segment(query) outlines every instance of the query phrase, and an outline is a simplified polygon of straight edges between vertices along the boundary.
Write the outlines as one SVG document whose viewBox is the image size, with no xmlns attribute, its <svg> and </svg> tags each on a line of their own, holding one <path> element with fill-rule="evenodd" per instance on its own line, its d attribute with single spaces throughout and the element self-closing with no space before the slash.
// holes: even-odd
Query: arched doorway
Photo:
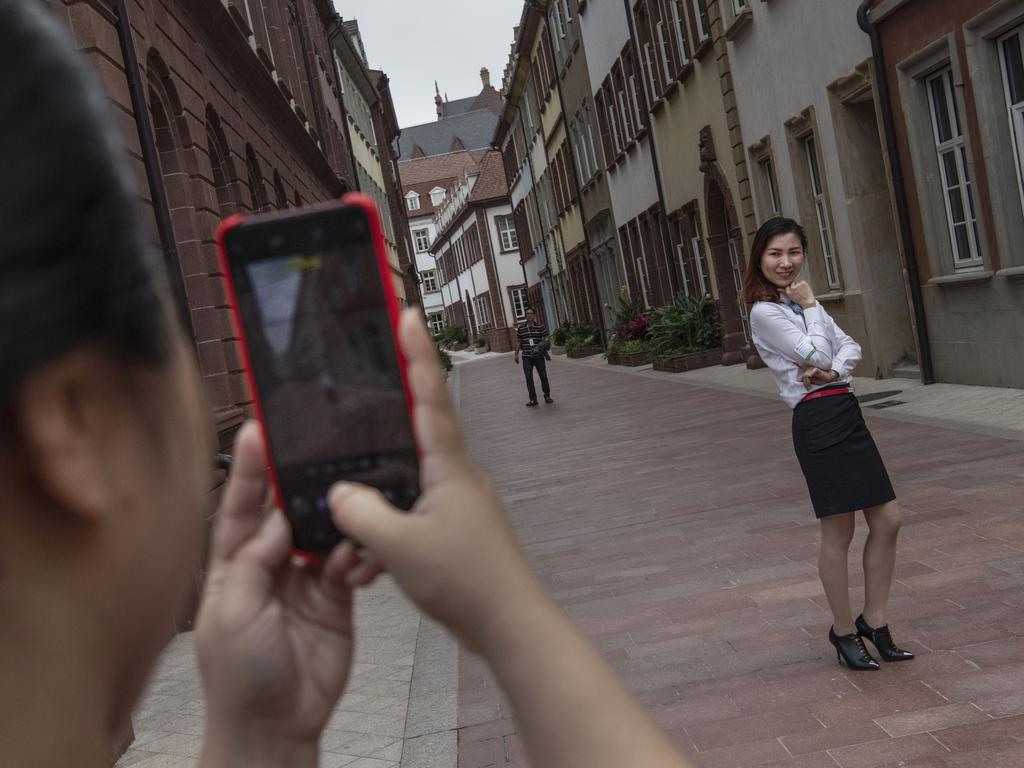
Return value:
<svg viewBox="0 0 1024 768">
<path fill-rule="evenodd" d="M 708 232 L 707 238 L 718 292 L 718 308 L 723 331 L 723 365 L 730 365 L 746 362 L 750 345 L 749 326 L 745 306 L 741 307 L 739 302 L 744 264 L 742 237 L 735 208 L 726 178 L 717 160 L 710 129 L 706 127 L 700 133 L 701 170 L 704 174 L 705 204 Z"/>
</svg>

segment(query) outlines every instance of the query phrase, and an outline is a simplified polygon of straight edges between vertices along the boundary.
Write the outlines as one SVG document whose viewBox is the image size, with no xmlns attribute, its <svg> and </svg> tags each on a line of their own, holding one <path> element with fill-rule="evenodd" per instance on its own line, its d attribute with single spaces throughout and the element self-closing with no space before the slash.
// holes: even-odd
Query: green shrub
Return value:
<svg viewBox="0 0 1024 768">
<path fill-rule="evenodd" d="M 437 350 L 441 367 L 446 371 L 451 371 L 453 367 L 453 363 L 450 354 L 438 345 Z"/>
<path fill-rule="evenodd" d="M 646 339 L 621 339 L 618 335 L 613 335 L 609 341 L 607 349 L 604 354 L 605 359 L 611 357 L 651 351 L 653 349 L 652 342 Z"/>
<path fill-rule="evenodd" d="M 705 297 L 689 297 L 679 293 L 670 305 L 654 310 L 648 332 L 652 347 L 659 357 L 668 357 L 677 356 L 720 346 L 721 340 L 721 328 L 714 302 Z"/>
<path fill-rule="evenodd" d="M 565 321 L 552 333 L 553 342 L 555 346 L 566 346 L 568 339 L 571 337 L 574 326 L 570 321 Z"/>
<path fill-rule="evenodd" d="M 444 328 L 441 337 L 442 344 L 448 347 L 468 342 L 468 333 L 465 327 L 457 325 L 452 325 Z"/>
</svg>

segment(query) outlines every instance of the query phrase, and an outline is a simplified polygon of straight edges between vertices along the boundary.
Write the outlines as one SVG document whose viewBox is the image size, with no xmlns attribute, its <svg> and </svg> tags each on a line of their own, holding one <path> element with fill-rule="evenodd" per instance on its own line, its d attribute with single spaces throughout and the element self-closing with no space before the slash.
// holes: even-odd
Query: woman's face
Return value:
<svg viewBox="0 0 1024 768">
<path fill-rule="evenodd" d="M 792 233 L 777 236 L 770 241 L 761 259 L 761 271 L 765 278 L 772 284 L 781 289 L 785 288 L 792 284 L 798 275 L 803 265 L 805 254 L 799 237 Z"/>
</svg>

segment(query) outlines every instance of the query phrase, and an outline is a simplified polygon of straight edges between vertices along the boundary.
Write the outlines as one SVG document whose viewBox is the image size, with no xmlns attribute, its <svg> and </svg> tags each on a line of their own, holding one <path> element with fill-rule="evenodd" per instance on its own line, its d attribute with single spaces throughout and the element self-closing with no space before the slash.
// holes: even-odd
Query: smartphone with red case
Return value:
<svg viewBox="0 0 1024 768">
<path fill-rule="evenodd" d="M 412 403 L 403 355 L 396 341 L 399 307 L 377 208 L 371 198 L 353 193 L 336 202 L 249 218 L 234 217 L 223 222 L 217 236 L 218 250 L 257 415 L 264 428 L 271 474 L 279 505 L 290 519 L 295 552 L 316 556 L 328 552 L 345 537 L 331 522 L 326 496 L 332 484 L 344 480 L 375 486 L 398 508 L 409 510 L 420 494 L 418 452 L 411 423 Z"/>
</svg>

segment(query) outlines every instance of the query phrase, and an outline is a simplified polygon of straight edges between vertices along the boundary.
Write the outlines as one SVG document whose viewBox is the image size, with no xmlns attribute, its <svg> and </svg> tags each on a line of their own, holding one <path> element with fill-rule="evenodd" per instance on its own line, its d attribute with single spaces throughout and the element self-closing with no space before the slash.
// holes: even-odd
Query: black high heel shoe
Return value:
<svg viewBox="0 0 1024 768">
<path fill-rule="evenodd" d="M 835 633 L 834 627 L 829 630 L 829 639 L 832 645 L 836 648 L 838 661 L 841 665 L 844 660 L 847 666 L 853 670 L 867 671 L 871 670 L 876 671 L 880 669 L 880 665 L 867 650 L 860 635 L 856 633 L 840 636 Z"/>
<path fill-rule="evenodd" d="M 914 658 L 914 654 L 898 647 L 892 639 L 888 625 L 876 629 L 869 626 L 861 613 L 855 623 L 858 635 L 871 641 L 884 661 L 891 662 L 910 660 Z"/>
</svg>

